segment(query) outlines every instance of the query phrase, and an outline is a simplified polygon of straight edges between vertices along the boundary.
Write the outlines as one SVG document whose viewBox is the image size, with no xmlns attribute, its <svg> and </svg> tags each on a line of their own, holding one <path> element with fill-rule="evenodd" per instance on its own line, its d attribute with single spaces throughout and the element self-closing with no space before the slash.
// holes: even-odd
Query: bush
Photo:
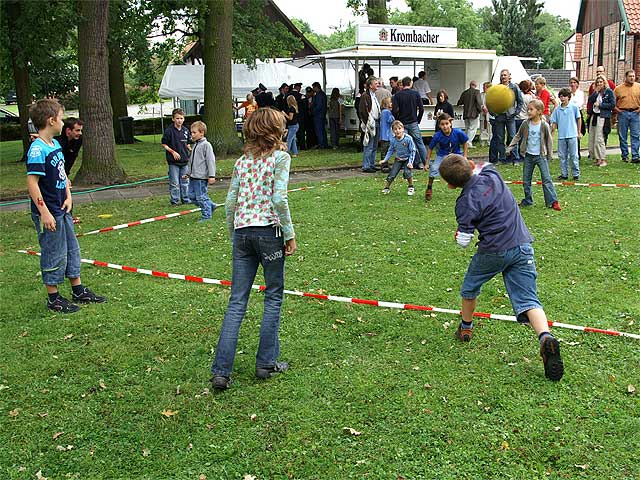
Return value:
<svg viewBox="0 0 640 480">
<path fill-rule="evenodd" d="M 160 101 L 158 90 L 159 86 L 135 86 L 127 88 L 128 104 L 139 104 L 156 103 Z"/>
<path fill-rule="evenodd" d="M 79 110 L 79 92 L 70 92 L 63 95 L 58 98 L 59 102 L 64 106 L 65 110 Z"/>
</svg>

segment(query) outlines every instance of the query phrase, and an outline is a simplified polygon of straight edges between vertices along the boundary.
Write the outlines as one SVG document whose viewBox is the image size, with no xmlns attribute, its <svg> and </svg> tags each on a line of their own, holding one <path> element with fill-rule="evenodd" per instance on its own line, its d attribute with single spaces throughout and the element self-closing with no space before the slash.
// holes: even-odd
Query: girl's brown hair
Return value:
<svg viewBox="0 0 640 480">
<path fill-rule="evenodd" d="M 285 118 L 282 112 L 269 107 L 264 107 L 256 110 L 245 122 L 243 128 L 243 133 L 245 140 L 244 154 L 255 157 L 267 157 L 276 150 L 286 150 L 286 145 L 282 140 L 285 130 Z"/>
</svg>

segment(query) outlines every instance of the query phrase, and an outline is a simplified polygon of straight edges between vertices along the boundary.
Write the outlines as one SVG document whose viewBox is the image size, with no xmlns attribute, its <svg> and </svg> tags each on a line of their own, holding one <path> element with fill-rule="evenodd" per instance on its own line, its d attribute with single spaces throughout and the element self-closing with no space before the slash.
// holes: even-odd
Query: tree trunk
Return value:
<svg viewBox="0 0 640 480">
<path fill-rule="evenodd" d="M 388 16 L 388 12 L 386 4 L 386 0 L 367 0 L 367 10 L 368 20 L 369 24 L 389 24 Z"/>
<path fill-rule="evenodd" d="M 241 143 L 236 131 L 232 113 L 232 92 L 231 88 L 232 54 L 233 0 L 207 0 L 207 10 L 205 22 L 205 31 L 201 41 L 203 49 L 203 59 L 205 67 L 204 82 L 205 111 L 204 120 L 208 127 L 207 138 L 211 143 L 216 154 L 221 155 L 239 152 L 241 148 Z"/>
<path fill-rule="evenodd" d="M 30 145 L 30 139 L 28 130 L 29 108 L 32 102 L 32 97 L 29 73 L 27 66 L 27 61 L 22 47 L 23 43 L 19 37 L 20 28 L 17 23 L 22 14 L 22 8 L 19 1 L 6 1 L 6 17 L 8 25 L 9 41 L 9 47 L 11 56 L 13 73 L 16 90 L 17 101 L 21 131 L 21 135 L 23 146 L 23 151 L 22 160 L 26 159 L 26 154 Z"/>
<path fill-rule="evenodd" d="M 127 103 L 127 98 L 124 81 L 124 71 L 120 46 L 115 40 L 109 43 L 109 90 L 111 102 L 111 106 L 113 111 L 113 127 L 116 144 L 121 144 L 125 142 L 121 134 L 119 118 L 128 116 Z"/>
<path fill-rule="evenodd" d="M 112 121 L 112 110 L 109 98 L 107 44 L 109 0 L 78 1 L 80 17 L 78 32 L 79 85 L 80 95 L 80 115 L 84 122 L 83 149 L 83 159 L 81 167 L 75 178 L 75 183 L 88 184 L 115 184 L 125 180 L 125 172 L 115 156 L 115 145 Z"/>
</svg>

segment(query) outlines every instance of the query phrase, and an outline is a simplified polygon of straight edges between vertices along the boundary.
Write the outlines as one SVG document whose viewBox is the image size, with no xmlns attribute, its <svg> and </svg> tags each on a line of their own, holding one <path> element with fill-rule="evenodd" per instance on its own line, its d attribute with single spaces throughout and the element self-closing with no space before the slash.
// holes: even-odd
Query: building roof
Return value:
<svg viewBox="0 0 640 480">
<path fill-rule="evenodd" d="M 550 88 L 557 89 L 568 87 L 572 72 L 571 70 L 555 69 L 527 69 L 527 73 L 534 79 L 541 76 L 545 78 L 547 84 Z"/>
<path fill-rule="evenodd" d="M 618 6 L 623 23 L 624 22 L 626 31 L 631 34 L 640 34 L 640 0 L 613 0 Z M 576 31 L 583 33 L 582 29 L 585 18 L 586 4 L 590 1 L 603 1 L 601 0 L 582 0 L 580 7 L 579 14 L 577 22 Z"/>
</svg>

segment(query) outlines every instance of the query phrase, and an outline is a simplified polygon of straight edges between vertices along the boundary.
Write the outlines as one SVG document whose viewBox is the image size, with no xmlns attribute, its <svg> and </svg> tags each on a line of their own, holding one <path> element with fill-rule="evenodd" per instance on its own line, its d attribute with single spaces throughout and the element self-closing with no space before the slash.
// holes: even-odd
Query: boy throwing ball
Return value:
<svg viewBox="0 0 640 480">
<path fill-rule="evenodd" d="M 462 188 L 455 209 L 458 226 L 455 236 L 457 243 L 462 247 L 468 247 L 474 236 L 474 231 L 478 230 L 479 235 L 478 250 L 472 259 L 464 279 L 461 290 L 462 304 L 462 320 L 455 334 L 460 341 L 470 341 L 473 333 L 473 316 L 481 287 L 496 275 L 501 272 L 518 323 L 528 323 L 535 331 L 540 341 L 540 350 L 544 365 L 545 376 L 553 381 L 559 381 L 563 375 L 563 363 L 560 355 L 559 342 L 549 332 L 547 318 L 537 295 L 536 279 L 537 275 L 534 260 L 533 239 L 524 222 L 514 197 L 496 170 L 489 164 L 474 175 L 474 163 L 457 154 L 451 154 L 444 159 L 440 167 L 440 174 L 450 188 Z"/>
<path fill-rule="evenodd" d="M 72 199 L 69 182 L 64 167 L 64 156 L 59 143 L 53 137 L 61 133 L 63 125 L 63 108 L 56 100 L 42 99 L 30 108 L 30 117 L 39 135 L 30 146 L 27 156 L 27 185 L 31 201 L 32 218 L 36 229 L 41 250 L 41 262 L 42 279 L 47 289 L 48 297 L 47 307 L 52 311 L 64 313 L 72 313 L 80 310 L 76 303 L 105 303 L 107 298 L 95 295 L 89 288 L 83 286 L 80 277 L 80 249 L 74 230 L 71 213 L 72 207 Z M 71 280 L 73 303 L 61 296 L 58 291 L 58 285 L 63 283 L 65 276 Z"/>
</svg>

